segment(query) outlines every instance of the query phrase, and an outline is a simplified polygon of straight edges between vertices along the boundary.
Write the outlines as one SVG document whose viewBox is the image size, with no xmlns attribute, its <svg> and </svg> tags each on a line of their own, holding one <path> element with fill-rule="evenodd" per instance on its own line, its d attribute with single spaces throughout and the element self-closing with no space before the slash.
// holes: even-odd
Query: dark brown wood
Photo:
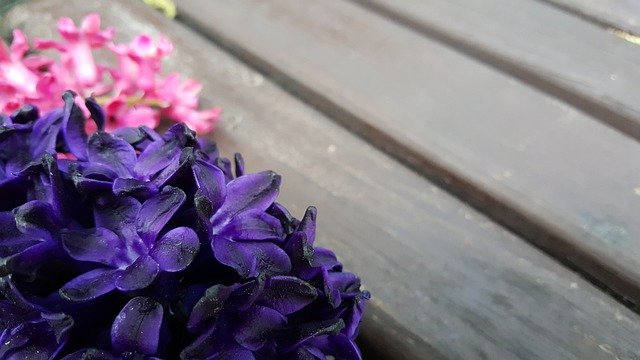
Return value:
<svg viewBox="0 0 640 360">
<path fill-rule="evenodd" d="M 541 0 L 557 6 L 569 12 L 577 14 L 602 26 L 621 30 L 633 34 L 640 35 L 640 2 L 633 0 Z"/>
<path fill-rule="evenodd" d="M 640 301 L 640 224 L 636 219 L 640 209 L 640 145 L 635 141 L 569 106 L 479 62 L 349 2 L 330 0 L 309 4 L 296 1 L 228 1 L 180 0 L 183 20 L 270 75 L 288 89 L 376 146 L 391 154 L 520 234 L 536 245 L 633 302 Z"/>
<path fill-rule="evenodd" d="M 169 67 L 203 82 L 208 105 L 214 101 L 224 107 L 223 121 L 214 137 L 225 153 L 243 152 L 250 171 L 272 168 L 284 176 L 280 200 L 299 217 L 309 203 L 319 207 L 319 243 L 335 250 L 347 268 L 360 274 L 366 286 L 374 294 L 361 333 L 363 344 L 370 345 L 371 359 L 386 353 L 391 359 L 591 359 L 632 358 L 640 356 L 637 340 L 640 336 L 640 318 L 564 267 L 362 140 L 352 135 L 320 113 L 287 93 L 267 79 L 180 24 L 171 22 L 137 2 L 67 0 L 64 7 L 54 0 L 38 0 L 16 9 L 8 21 L 24 26 L 29 34 L 45 34 L 58 16 L 69 15 L 75 18 L 92 10 L 101 12 L 105 24 L 115 25 L 125 39 L 135 32 L 164 33 L 174 41 L 176 50 Z"/>
<path fill-rule="evenodd" d="M 472 56 L 500 70 L 529 83 L 616 128 L 640 140 L 640 96 L 635 90 L 640 80 L 640 68 L 636 64 L 640 56 L 640 46 L 629 42 L 597 25 L 540 1 L 482 0 L 353 0 L 369 8 L 384 14 L 426 35 L 447 43 Z M 592 4 L 598 2 L 614 3 L 609 0 L 557 0 L 577 3 Z M 624 5 L 622 0 L 619 4 L 620 9 L 631 5 Z M 640 3 L 634 7 L 640 10 Z"/>
</svg>

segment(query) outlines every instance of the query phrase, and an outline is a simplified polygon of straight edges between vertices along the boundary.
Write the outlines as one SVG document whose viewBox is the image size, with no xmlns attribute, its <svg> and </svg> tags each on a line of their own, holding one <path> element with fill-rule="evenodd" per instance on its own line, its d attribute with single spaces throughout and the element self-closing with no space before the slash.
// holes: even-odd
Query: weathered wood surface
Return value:
<svg viewBox="0 0 640 360">
<path fill-rule="evenodd" d="M 579 15 L 603 26 L 622 30 L 633 34 L 640 35 L 640 3 L 636 0 L 541 0 L 555 5 L 565 10 Z"/>
<path fill-rule="evenodd" d="M 275 78 L 286 87 L 367 140 L 429 177 L 563 261 L 595 278 L 616 292 L 637 303 L 640 297 L 640 224 L 637 215 L 640 211 L 640 146 L 637 142 L 562 102 L 455 51 L 349 2 L 330 0 L 310 4 L 296 1 L 231 1 L 180 0 L 181 18 Z"/>
<path fill-rule="evenodd" d="M 319 243 L 334 249 L 349 269 L 359 273 L 374 296 L 362 332 L 362 342 L 374 359 L 384 354 L 393 359 L 461 358 L 466 359 L 610 359 L 615 356 L 630 359 L 640 356 L 637 340 L 640 336 L 639 317 L 545 255 L 347 131 L 185 27 L 168 20 L 137 3 L 123 0 L 92 2 L 69 0 L 62 6 L 55 0 L 39 0 L 17 8 L 10 16 L 10 23 L 26 27 L 29 34 L 47 34 L 57 16 L 70 15 L 77 20 L 84 13 L 95 10 L 103 14 L 103 23 L 115 25 L 127 39 L 133 32 L 164 33 L 174 40 L 176 51 L 169 66 L 203 82 L 209 105 L 213 99 L 225 109 L 223 121 L 215 137 L 225 153 L 243 152 L 250 171 L 272 168 L 283 175 L 281 201 L 299 216 L 309 203 L 319 207 Z"/>
<path fill-rule="evenodd" d="M 370 8 L 385 14 L 427 35 L 448 43 L 498 69 L 523 80 L 640 140 L 640 95 L 636 90 L 640 80 L 640 67 L 636 65 L 640 57 L 640 46 L 628 42 L 596 25 L 541 1 L 480 0 L 354 0 Z"/>
</svg>

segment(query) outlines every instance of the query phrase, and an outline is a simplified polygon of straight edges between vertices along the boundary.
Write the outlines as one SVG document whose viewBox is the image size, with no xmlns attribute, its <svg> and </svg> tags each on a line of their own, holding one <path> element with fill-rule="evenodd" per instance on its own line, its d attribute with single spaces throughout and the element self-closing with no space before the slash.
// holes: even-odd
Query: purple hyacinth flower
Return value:
<svg viewBox="0 0 640 360">
<path fill-rule="evenodd" d="M 361 289 L 359 277 L 343 271 L 333 251 L 315 246 L 316 209 L 311 206 L 300 220 L 295 218 L 280 204 L 276 203 L 281 179 L 272 171 L 247 174 L 242 157 L 237 153 L 232 161 L 221 157 L 214 143 L 196 138 L 195 133 L 182 124 L 173 125 L 163 136 L 146 127 L 119 129 L 111 133 L 100 130 L 105 122 L 103 110 L 90 98 L 85 104 L 99 130 L 91 135 L 84 133 L 86 120 L 72 93 L 64 94 L 64 106 L 41 116 L 34 107 L 26 107 L 11 115 L 0 115 L 0 226 L 0 359 L 42 358 L 71 360 L 88 359 L 114 360 L 121 359 L 361 359 L 355 340 L 369 293 Z"/>
</svg>

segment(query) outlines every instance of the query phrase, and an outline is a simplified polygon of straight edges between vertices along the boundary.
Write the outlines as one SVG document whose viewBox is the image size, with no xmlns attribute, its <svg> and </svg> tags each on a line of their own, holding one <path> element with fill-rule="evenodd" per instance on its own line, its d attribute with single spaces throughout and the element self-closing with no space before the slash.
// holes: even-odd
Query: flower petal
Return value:
<svg viewBox="0 0 640 360">
<path fill-rule="evenodd" d="M 17 229 L 23 233 L 32 235 L 46 239 L 50 237 L 53 233 L 57 232 L 57 227 L 54 221 L 53 209 L 51 205 L 38 200 L 34 200 L 26 203 L 18 207 L 13 210 Z"/>
<path fill-rule="evenodd" d="M 227 299 L 234 290 L 237 289 L 237 285 L 226 286 L 218 284 L 208 288 L 205 293 L 198 301 L 192 310 L 188 320 L 187 328 L 193 332 L 200 328 L 210 320 L 214 320 L 222 310 Z"/>
<path fill-rule="evenodd" d="M 63 113 L 62 109 L 55 109 L 45 115 L 37 121 L 35 122 L 32 133 L 30 137 L 30 143 L 31 153 L 34 158 L 37 158 L 46 153 L 53 154 L 55 153 L 56 142 L 60 129 L 62 125 Z"/>
<path fill-rule="evenodd" d="M 195 137 L 193 132 L 181 124 L 176 124 L 167 131 L 163 140 L 151 143 L 140 155 L 134 169 L 137 174 L 141 176 L 150 176 L 165 168 L 168 162 L 180 154 L 182 148 L 189 142 L 195 142 Z"/>
<path fill-rule="evenodd" d="M 105 351 L 93 348 L 88 348 L 90 349 L 85 349 L 77 351 L 62 358 L 62 360 L 118 360 L 118 359 Z"/>
<path fill-rule="evenodd" d="M 158 234 L 170 219 L 185 201 L 186 197 L 185 193 L 181 189 L 173 187 L 166 186 L 160 193 L 144 202 L 138 214 L 137 221 L 137 232 L 146 244 L 151 245 L 155 240 Z"/>
<path fill-rule="evenodd" d="M 95 228 L 93 229 L 71 230 L 62 230 L 61 235 L 62 245 L 70 256 L 76 260 L 96 262 L 108 265 L 117 266 L 118 262 L 117 255 L 123 244 L 118 235 L 105 228 Z"/>
<path fill-rule="evenodd" d="M 305 233 L 308 245 L 313 245 L 315 239 L 316 227 L 317 209 L 311 205 L 307 209 L 296 231 L 301 231 Z"/>
<path fill-rule="evenodd" d="M 287 273 L 291 268 L 291 263 L 286 253 L 275 244 L 267 242 L 236 242 L 221 236 L 213 236 L 212 246 L 216 259 L 222 263 L 234 269 L 243 277 L 254 277 L 261 273 L 269 275 L 282 274 Z"/>
<path fill-rule="evenodd" d="M 119 197 L 102 202 L 97 202 L 94 208 L 94 213 L 95 225 L 98 227 L 104 227 L 117 233 L 125 239 L 129 239 L 137 237 L 136 230 L 136 222 L 137 216 L 142 206 L 139 201 L 132 197 Z"/>
<path fill-rule="evenodd" d="M 150 256 L 142 256 L 124 270 L 115 282 L 117 288 L 122 291 L 131 291 L 145 288 L 151 284 L 154 280 L 159 271 L 159 266 Z"/>
<path fill-rule="evenodd" d="M 88 141 L 88 156 L 89 162 L 107 165 L 117 173 L 119 177 L 129 177 L 135 164 L 137 159 L 135 149 L 127 142 L 106 132 L 98 131 L 91 136 Z"/>
<path fill-rule="evenodd" d="M 174 272 L 184 270 L 193 260 L 199 251 L 200 243 L 197 234 L 191 228 L 185 227 L 178 227 L 167 232 L 152 248 L 150 255 L 159 265 L 161 270 L 170 272 Z"/>
<path fill-rule="evenodd" d="M 238 213 L 249 210 L 257 210 L 264 211 L 276 200 L 281 179 L 279 175 L 271 171 L 267 171 L 259 173 L 246 175 L 235 179 L 227 184 L 227 193 L 226 198 L 221 208 L 217 211 L 212 220 L 214 225 L 220 224 L 229 220 Z"/>
<path fill-rule="evenodd" d="M 260 297 L 260 302 L 277 311 L 284 315 L 288 315 L 301 309 L 315 300 L 317 296 L 317 290 L 310 284 L 296 277 L 290 276 L 274 276 L 268 280 L 268 282 Z"/>
<path fill-rule="evenodd" d="M 163 309 L 161 305 L 153 300 L 145 297 L 137 297 L 130 300 L 123 308 L 117 316 L 111 328 L 111 336 L 113 347 L 120 352 L 127 352 L 125 351 L 138 352 L 147 355 L 153 355 L 157 352 L 159 343 L 160 332 L 163 320 Z"/>
<path fill-rule="evenodd" d="M 92 270 L 73 279 L 62 287 L 59 291 L 60 296 L 64 299 L 72 301 L 80 302 L 92 300 L 111 291 L 115 288 L 115 280 L 116 272 L 111 269 L 105 269 L 101 268 Z"/>
<path fill-rule="evenodd" d="M 356 344 L 346 336 L 342 334 L 337 335 L 319 336 L 311 340 L 310 343 L 321 350 L 324 354 L 332 356 L 337 359 L 352 360 L 362 360 L 362 356 Z"/>
<path fill-rule="evenodd" d="M 75 103 L 75 94 L 69 91 L 68 91 L 63 94 L 64 105 L 63 110 L 62 128 L 66 145 L 72 154 L 79 160 L 87 160 L 87 135 L 85 131 L 85 119 L 83 114 L 79 107 Z"/>
<path fill-rule="evenodd" d="M 283 229 L 281 223 L 274 217 L 260 210 L 252 210 L 242 213 L 234 217 L 224 228 L 220 233 L 220 235 L 228 237 L 234 240 L 240 240 L 251 241 L 273 239 L 280 239 L 283 235 Z"/>
<path fill-rule="evenodd" d="M 283 350 L 285 351 L 289 351 L 310 339 L 317 336 L 331 334 L 338 334 L 345 326 L 342 319 L 330 319 L 316 322 L 300 324 L 290 329 L 287 336 L 283 337 L 284 341 L 282 342 Z"/>
<path fill-rule="evenodd" d="M 36 237 L 23 234 L 17 229 L 13 214 L 8 211 L 4 212 L 0 212 L 0 258 L 5 258 L 21 252 L 24 250 L 41 242 L 43 240 Z"/>
<path fill-rule="evenodd" d="M 106 124 L 106 115 L 104 110 L 97 102 L 93 97 L 85 98 L 85 105 L 90 113 L 92 118 L 96 124 L 99 131 L 103 131 Z"/>
<path fill-rule="evenodd" d="M 247 311 L 239 315 L 239 320 L 236 326 L 236 330 L 234 333 L 234 337 L 239 344 L 250 350 L 257 351 L 265 344 L 268 339 L 274 337 L 283 329 L 287 322 L 287 319 L 277 311 L 264 306 L 253 306 Z"/>
<path fill-rule="evenodd" d="M 116 196 L 135 196 L 144 198 L 148 198 L 153 196 L 158 193 L 159 190 L 157 188 L 153 183 L 131 178 L 118 178 L 114 180 L 112 188 L 113 192 Z"/>
<path fill-rule="evenodd" d="M 212 213 L 218 210 L 222 204 L 226 195 L 226 187 L 224 173 L 217 167 L 209 163 L 202 160 L 196 160 L 192 166 L 192 170 L 197 187 L 204 196 L 209 202 L 210 208 Z"/>
</svg>

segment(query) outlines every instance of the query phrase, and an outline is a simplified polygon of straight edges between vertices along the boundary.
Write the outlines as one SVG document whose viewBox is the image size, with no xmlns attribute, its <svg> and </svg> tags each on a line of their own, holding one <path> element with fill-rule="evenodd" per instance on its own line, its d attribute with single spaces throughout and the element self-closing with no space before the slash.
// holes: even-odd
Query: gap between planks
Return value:
<svg viewBox="0 0 640 360">
<path fill-rule="evenodd" d="M 553 74 L 548 74 L 535 67 L 527 66 L 520 62 L 502 54 L 482 46 L 483 44 L 468 40 L 455 34 L 423 22 L 418 19 L 377 2 L 366 0 L 349 0 L 368 10 L 375 12 L 403 26 L 482 62 L 498 71 L 514 77 L 547 94 L 561 100 L 585 114 L 596 118 L 622 133 L 640 141 L 640 120 L 637 114 L 627 111 L 620 111 L 619 104 L 613 102 L 599 101 L 588 94 L 583 93 L 562 82 L 558 81 Z M 566 12 L 569 12 L 560 5 L 543 0 L 532 0 L 542 2 L 552 7 L 557 7 Z M 617 28 L 601 23 L 597 24 L 615 35 Z"/>
</svg>

